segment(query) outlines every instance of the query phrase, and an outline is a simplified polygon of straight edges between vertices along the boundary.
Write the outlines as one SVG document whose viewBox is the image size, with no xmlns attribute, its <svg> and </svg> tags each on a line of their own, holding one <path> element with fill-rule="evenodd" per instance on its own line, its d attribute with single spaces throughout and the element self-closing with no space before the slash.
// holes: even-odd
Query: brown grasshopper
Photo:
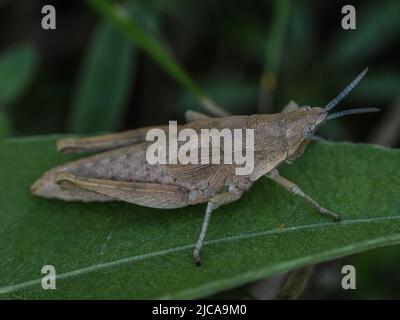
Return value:
<svg viewBox="0 0 400 320">
<path fill-rule="evenodd" d="M 193 253 L 194 264 L 200 265 L 200 251 L 212 211 L 221 206 L 239 199 L 244 192 L 249 190 L 253 183 L 262 176 L 266 176 L 291 192 L 303 198 L 313 206 L 320 214 L 332 217 L 336 221 L 340 221 L 340 215 L 323 207 L 305 193 L 294 183 L 279 175 L 277 168 L 284 161 L 291 162 L 302 154 L 309 141 L 313 139 L 317 128 L 328 120 L 351 114 L 379 111 L 373 108 L 350 109 L 332 114 L 328 113 L 351 91 L 366 73 L 367 68 L 334 99 L 323 108 L 306 106 L 300 107 L 292 102 L 279 114 L 259 114 L 248 116 L 232 116 L 221 118 L 211 118 L 196 112 L 187 112 L 186 117 L 189 122 L 177 129 L 191 128 L 197 131 L 203 128 L 231 129 L 238 128 L 254 128 L 254 171 L 247 175 L 235 175 L 235 164 L 149 164 L 145 155 L 150 143 L 145 137 L 151 127 L 141 128 L 120 133 L 81 138 L 68 138 L 59 140 L 57 144 L 58 150 L 63 153 L 87 151 L 92 152 L 104 152 L 59 166 L 48 171 L 31 186 L 32 194 L 47 198 L 55 198 L 70 201 L 107 201 L 118 200 L 154 208 L 170 209 L 208 202 L 201 231 Z M 168 127 L 159 127 L 167 131 Z"/>
</svg>

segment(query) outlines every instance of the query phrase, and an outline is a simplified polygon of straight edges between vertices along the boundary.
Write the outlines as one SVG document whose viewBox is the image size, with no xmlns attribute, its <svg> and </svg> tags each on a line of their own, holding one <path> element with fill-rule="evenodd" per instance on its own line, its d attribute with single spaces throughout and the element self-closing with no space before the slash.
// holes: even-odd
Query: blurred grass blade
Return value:
<svg viewBox="0 0 400 320">
<path fill-rule="evenodd" d="M 277 80 L 284 39 L 287 24 L 290 12 L 291 0 L 275 0 L 275 9 L 274 18 L 270 33 L 267 36 L 264 60 L 264 67 L 260 82 L 259 111 L 261 113 L 271 113 L 273 110 L 274 98 L 273 98 Z"/>
<path fill-rule="evenodd" d="M 285 165 L 280 168 L 281 175 L 300 184 L 301 188 L 326 207 L 342 213 L 343 221 L 336 223 L 319 215 L 303 200 L 287 192 L 268 179 L 260 179 L 249 192 L 245 193 L 240 201 L 219 208 L 210 225 L 203 252 L 203 266 L 197 269 L 192 263 L 192 252 L 203 218 L 204 204 L 171 210 L 154 209 L 121 202 L 101 203 L 66 202 L 39 198 L 29 195 L 29 186 L 45 171 L 52 167 L 80 157 L 79 155 L 62 155 L 55 151 L 55 137 L 0 140 L 0 237 L 3 244 L 0 248 L 0 299 L 14 298 L 23 299 L 74 299 L 197 298 L 232 288 L 266 277 L 309 265 L 382 246 L 400 243 L 400 170 L 400 150 L 348 143 L 313 143 L 293 165 Z M 47 264 L 54 265 L 57 273 L 57 290 L 42 290 L 40 269 Z"/>
<path fill-rule="evenodd" d="M 9 118 L 5 111 L 4 110 L 0 110 L 0 139 L 2 139 L 10 135 L 11 131 L 11 127 Z"/>
<path fill-rule="evenodd" d="M 282 74 L 286 75 L 289 80 L 299 82 L 304 80 L 304 75 L 310 68 L 314 61 L 313 60 L 317 51 L 315 47 L 317 43 L 316 30 L 319 30 L 316 26 L 316 22 L 314 18 L 316 14 L 315 8 L 309 0 L 293 2 L 290 9 L 290 17 L 287 28 L 287 35 L 285 38 L 285 43 L 284 50 L 281 51 L 281 61 L 282 61 L 279 72 Z M 285 93 L 288 85 L 285 81 Z M 293 58 L 295 52 L 296 59 Z"/>
<path fill-rule="evenodd" d="M 171 76 L 192 94 L 203 108 L 214 115 L 219 116 L 227 115 L 227 112 L 223 110 L 214 103 L 189 76 L 176 61 L 174 57 L 153 37 L 148 33 L 129 15 L 128 11 L 121 6 L 113 3 L 107 0 L 86 0 L 107 19 L 112 22 L 141 48 L 152 58 Z"/>
<path fill-rule="evenodd" d="M 400 140 L 400 95 L 393 104 L 387 108 L 386 113 L 382 117 L 379 122 L 375 125 L 372 131 L 368 140 L 372 143 L 385 146 L 393 146 L 396 142 Z"/>
<path fill-rule="evenodd" d="M 127 97 L 131 88 L 131 83 L 134 53 L 134 47 L 126 38 L 107 21 L 102 21 L 95 31 L 92 41 L 85 58 L 78 83 L 76 94 L 73 103 L 73 107 L 69 122 L 69 131 L 75 133 L 91 133 L 101 131 L 113 131 L 119 129 L 125 108 Z"/>
<path fill-rule="evenodd" d="M 258 91 L 258 86 L 256 82 L 251 82 L 244 79 L 236 79 L 233 77 L 216 77 L 214 76 L 200 81 L 201 86 L 209 93 L 225 106 L 229 106 L 229 112 L 236 114 L 244 114 L 255 113 L 254 107 L 257 103 L 256 99 Z M 183 93 L 178 100 L 178 108 L 181 112 L 182 115 L 188 109 L 201 112 L 200 108 L 191 97 L 188 92 L 183 92 Z"/>
<path fill-rule="evenodd" d="M 276 298 L 276 299 L 281 300 L 294 300 L 299 298 L 303 292 L 306 287 L 309 280 L 313 272 L 314 265 L 309 265 L 292 271 L 288 274 L 282 287 Z"/>
<path fill-rule="evenodd" d="M 38 64 L 38 55 L 35 49 L 30 45 L 24 44 L 20 44 L 9 48 L 1 54 L 0 59 L 0 108 L 8 106 L 20 95 L 27 86 L 33 77 L 33 76 Z"/>
<path fill-rule="evenodd" d="M 397 41 L 400 33 L 400 18 L 399 20 L 400 5 L 400 1 L 389 1 L 380 2 L 378 8 L 375 2 L 370 3 L 368 7 L 357 9 L 356 22 L 357 29 L 348 31 L 342 30 L 333 40 L 330 46 L 329 55 L 326 59 L 326 64 L 333 70 L 337 70 L 338 67 L 344 69 L 349 66 L 354 68 L 361 65 L 365 67 L 364 63 L 369 58 L 393 42 Z"/>
</svg>

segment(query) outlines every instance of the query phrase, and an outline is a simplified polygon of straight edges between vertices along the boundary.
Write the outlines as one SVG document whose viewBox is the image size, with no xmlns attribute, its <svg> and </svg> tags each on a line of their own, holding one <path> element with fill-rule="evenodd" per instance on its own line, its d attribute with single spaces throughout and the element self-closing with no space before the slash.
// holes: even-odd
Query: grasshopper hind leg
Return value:
<svg viewBox="0 0 400 320">
<path fill-rule="evenodd" d="M 62 153 L 96 152 L 101 152 L 111 150 L 146 141 L 146 135 L 149 130 L 155 128 L 163 129 L 166 133 L 169 128 L 166 124 L 162 126 L 154 126 L 135 129 L 117 133 L 112 133 L 103 135 L 99 135 L 84 137 L 80 137 L 64 138 L 57 141 L 57 150 Z M 188 122 L 209 118 L 210 117 L 199 112 L 189 110 L 185 113 L 185 117 Z"/>
<path fill-rule="evenodd" d="M 133 182 L 91 178 L 79 176 L 71 173 L 61 172 L 56 175 L 56 182 L 58 185 L 66 187 L 70 185 L 102 195 L 114 200 L 118 200 L 126 202 L 154 208 L 172 209 L 176 208 L 180 208 L 188 205 L 187 193 L 178 186 L 152 183 Z"/>
<path fill-rule="evenodd" d="M 111 150 L 146 141 L 146 135 L 149 130 L 155 128 L 159 128 L 165 131 L 168 131 L 168 126 L 162 125 L 164 126 L 156 126 L 140 128 L 117 133 L 113 133 L 102 135 L 89 136 L 87 137 L 64 138 L 57 141 L 57 150 L 62 153 L 96 152 L 99 152 Z"/>
</svg>

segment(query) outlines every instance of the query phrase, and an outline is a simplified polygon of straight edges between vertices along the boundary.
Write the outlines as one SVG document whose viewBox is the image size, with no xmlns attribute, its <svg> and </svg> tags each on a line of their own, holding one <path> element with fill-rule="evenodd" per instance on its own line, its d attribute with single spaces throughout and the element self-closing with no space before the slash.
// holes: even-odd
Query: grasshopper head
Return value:
<svg viewBox="0 0 400 320">
<path fill-rule="evenodd" d="M 312 108 L 307 105 L 287 114 L 286 123 L 286 136 L 288 144 L 288 151 L 287 160 L 291 161 L 297 158 L 304 152 L 305 148 L 310 140 L 314 135 L 318 128 L 326 119 L 328 113 L 322 108 L 316 107 Z"/>
<path fill-rule="evenodd" d="M 316 107 L 312 108 L 308 106 L 302 107 L 292 112 L 288 113 L 288 117 L 286 121 L 287 131 L 287 139 L 289 148 L 287 157 L 289 161 L 293 160 L 302 154 L 310 139 L 312 139 L 319 126 L 327 121 L 352 114 L 362 113 L 376 112 L 380 110 L 376 108 L 365 108 L 349 109 L 333 113 L 329 113 L 358 83 L 361 80 L 368 70 L 367 68 L 357 76 L 339 95 L 328 103 L 324 108 Z"/>
</svg>

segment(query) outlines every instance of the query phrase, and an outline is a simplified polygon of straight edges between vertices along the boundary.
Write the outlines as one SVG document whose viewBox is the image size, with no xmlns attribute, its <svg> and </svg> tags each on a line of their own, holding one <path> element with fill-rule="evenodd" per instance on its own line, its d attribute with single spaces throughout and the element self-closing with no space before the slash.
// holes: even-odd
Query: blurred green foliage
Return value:
<svg viewBox="0 0 400 320">
<path fill-rule="evenodd" d="M 30 45 L 17 45 L 4 52 L 0 57 L 0 106 L 3 107 L 12 103 L 18 96 L 23 94 L 23 91 L 29 82 L 31 80 L 37 64 L 37 59 L 38 59 L 36 51 Z"/>
<path fill-rule="evenodd" d="M 95 133 L 103 130 L 114 131 L 120 127 L 126 106 L 129 91 L 132 87 L 131 82 L 133 70 L 134 50 L 132 43 L 123 35 L 107 22 L 101 22 L 94 32 L 92 42 L 88 50 L 81 72 L 80 79 L 77 84 L 76 93 L 69 121 L 69 131 L 73 133 Z"/>
<path fill-rule="evenodd" d="M 271 113 L 274 109 L 273 103 L 274 103 L 273 97 L 279 72 L 279 69 L 288 21 L 290 14 L 291 0 L 275 1 L 275 10 L 272 24 L 265 40 L 265 46 L 264 69 L 260 79 L 260 96 L 258 109 L 259 113 Z"/>
<path fill-rule="evenodd" d="M 206 109 L 217 115 L 224 115 L 224 112 L 219 110 L 219 108 L 211 102 L 197 85 L 173 58 L 172 54 L 167 51 L 159 41 L 146 32 L 142 26 L 130 15 L 128 10 L 111 1 L 105 0 L 89 0 L 87 1 L 104 16 L 111 21 L 118 27 L 153 59 L 163 67 L 165 71 L 185 87 L 187 91 L 191 93 Z"/>
<path fill-rule="evenodd" d="M 12 129 L 6 108 L 12 104 L 16 99 L 24 93 L 24 91 L 32 79 L 38 63 L 38 54 L 34 48 L 30 45 L 24 44 L 19 44 L 11 47 L 1 53 L 0 58 L 0 138 L 4 137 L 10 134 Z"/>
<path fill-rule="evenodd" d="M 1 109 L 0 114 L 0 139 L 8 136 L 12 130 L 11 127 L 8 115 L 3 111 Z"/>
<path fill-rule="evenodd" d="M 202 88 L 212 96 L 219 105 L 223 105 L 230 113 L 237 114 L 241 114 L 243 110 L 243 106 L 253 105 L 254 107 L 257 103 L 258 88 L 257 83 L 253 83 L 230 77 L 217 78 L 215 76 L 209 79 L 199 80 Z M 182 92 L 177 101 L 178 111 L 183 114 L 187 110 L 193 110 L 201 112 L 204 110 L 186 93 Z"/>
</svg>

